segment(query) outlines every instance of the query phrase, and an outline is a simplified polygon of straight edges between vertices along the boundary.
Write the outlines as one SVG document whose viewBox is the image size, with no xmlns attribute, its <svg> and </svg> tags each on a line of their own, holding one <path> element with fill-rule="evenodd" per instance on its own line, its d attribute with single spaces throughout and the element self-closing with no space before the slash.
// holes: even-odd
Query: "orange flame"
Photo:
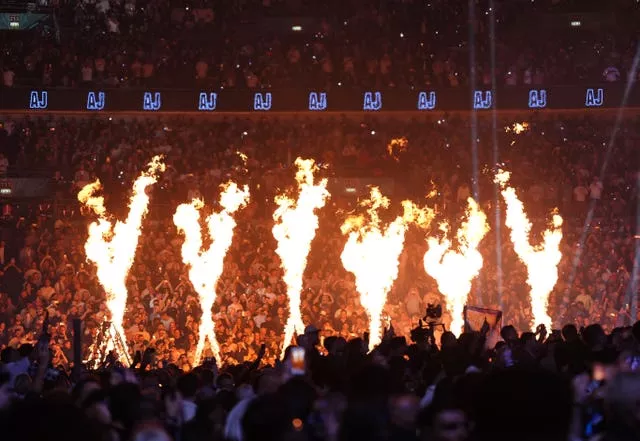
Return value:
<svg viewBox="0 0 640 441">
<path fill-rule="evenodd" d="M 341 228 L 342 234 L 348 234 L 348 238 L 341 256 L 344 268 L 355 275 L 357 289 L 360 294 L 360 300 L 370 319 L 369 330 L 369 349 L 371 350 L 381 342 L 382 332 L 381 314 L 386 302 L 387 295 L 398 275 L 399 257 L 403 249 L 406 231 L 410 223 L 416 223 L 422 226 L 428 225 L 434 214 L 430 209 L 419 210 L 410 200 L 403 202 L 404 214 L 396 218 L 384 228 L 378 211 L 389 208 L 390 201 L 375 187 L 371 187 L 370 199 L 362 201 L 361 206 L 367 207 L 367 216 L 354 216 L 347 218 Z"/>
<path fill-rule="evenodd" d="M 146 188 L 157 182 L 157 174 L 166 170 L 160 156 L 155 156 L 148 165 L 148 169 L 137 178 L 133 186 L 133 193 L 130 199 L 129 212 L 125 222 L 116 221 L 115 226 L 107 217 L 103 196 L 94 196 L 95 192 L 102 188 L 99 181 L 88 184 L 78 193 L 78 200 L 94 211 L 99 218 L 97 222 L 92 222 L 89 226 L 89 236 L 85 245 L 86 257 L 96 264 L 98 278 L 106 293 L 107 299 L 106 304 L 111 316 L 112 327 L 122 336 L 123 340 L 124 351 L 128 353 L 127 347 L 122 326 L 127 300 L 126 278 L 134 259 L 139 237 L 141 233 L 142 220 L 148 209 L 149 197 L 146 193 Z M 128 358 L 128 354 L 118 354 L 120 361 L 124 363 Z M 110 343 L 106 349 L 110 350 L 115 347 Z"/>
<path fill-rule="evenodd" d="M 387 146 L 387 152 L 395 161 L 399 161 L 399 153 L 406 151 L 408 144 L 407 138 L 403 137 L 401 138 L 392 139 Z"/>
<path fill-rule="evenodd" d="M 524 132 L 529 130 L 529 126 L 530 127 L 528 122 L 524 122 L 520 123 L 516 122 L 511 127 L 507 126 L 505 128 L 505 132 L 507 133 L 512 132 L 516 134 L 520 134 Z"/>
<path fill-rule="evenodd" d="M 424 257 L 424 263 L 425 271 L 437 281 L 439 289 L 446 298 L 447 305 L 452 317 L 450 329 L 454 334 L 458 335 L 462 332 L 464 323 L 463 312 L 472 285 L 472 281 L 478 274 L 483 265 L 483 259 L 478 249 L 479 244 L 489 230 L 486 215 L 482 212 L 474 199 L 469 198 L 466 214 L 466 221 L 462 223 L 456 234 L 458 242 L 458 250 L 451 250 L 452 242 L 447 237 L 450 226 L 445 222 L 440 225 L 440 230 L 445 234 L 441 240 L 434 237 L 428 238 L 429 248 Z"/>
<path fill-rule="evenodd" d="M 297 157 L 295 163 L 298 168 L 296 175 L 299 192 L 297 202 L 283 194 L 276 197 L 275 201 L 278 207 L 272 216 L 275 222 L 272 232 L 278 244 L 276 251 L 281 260 L 289 301 L 289 315 L 285 328 L 285 334 L 282 353 L 290 343 L 295 333 L 300 334 L 305 331 L 300 309 L 300 295 L 303 284 L 302 280 L 312 240 L 315 236 L 318 225 L 318 218 L 314 211 L 324 206 L 327 199 L 330 195 L 326 188 L 328 179 L 322 179 L 319 183 L 314 185 L 314 171 L 318 170 L 312 159 L 306 160 Z"/>
<path fill-rule="evenodd" d="M 200 363 L 207 338 L 216 360 L 220 360 L 220 349 L 215 334 L 215 327 L 211 311 L 216 298 L 216 285 L 222 273 L 224 259 L 231 244 L 236 223 L 233 214 L 248 203 L 249 191 L 246 185 L 241 191 L 235 183 L 231 182 L 222 186 L 223 191 L 220 196 L 220 204 L 223 209 L 219 212 L 210 214 L 206 220 L 208 232 L 212 240 L 211 245 L 206 251 L 202 251 L 203 243 L 200 222 L 200 209 L 204 207 L 204 202 L 196 198 L 189 204 L 182 204 L 178 206 L 174 215 L 174 223 L 180 232 L 186 236 L 181 250 L 183 261 L 189 268 L 189 277 L 192 284 L 199 297 L 202 313 L 199 328 L 199 337 L 195 352 L 194 363 Z"/>
<path fill-rule="evenodd" d="M 562 237 L 562 226 L 563 220 L 561 216 L 554 212 L 550 228 L 544 231 L 542 244 L 535 247 L 530 244 L 530 236 L 531 224 L 524 210 L 523 204 L 519 199 L 514 188 L 509 186 L 510 172 L 499 170 L 495 177 L 495 182 L 501 186 L 501 193 L 506 203 L 506 225 L 511 229 L 511 239 L 514 245 L 515 252 L 526 266 L 528 271 L 528 277 L 527 282 L 531 289 L 530 293 L 533 319 L 532 329 L 535 329 L 537 324 L 544 324 L 549 331 L 552 325 L 552 321 L 547 312 L 548 298 L 558 279 L 558 265 L 562 257 L 560 249 L 560 244 Z"/>
</svg>

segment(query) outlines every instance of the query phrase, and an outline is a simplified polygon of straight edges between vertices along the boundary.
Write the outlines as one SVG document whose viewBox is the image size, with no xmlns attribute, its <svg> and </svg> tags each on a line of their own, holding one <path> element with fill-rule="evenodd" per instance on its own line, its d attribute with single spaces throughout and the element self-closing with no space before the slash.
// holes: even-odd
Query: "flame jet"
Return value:
<svg viewBox="0 0 640 441">
<path fill-rule="evenodd" d="M 444 237 L 440 239 L 433 237 L 428 238 L 428 250 L 424 256 L 424 267 L 426 272 L 437 281 L 439 289 L 446 298 L 447 306 L 453 318 L 449 329 L 458 336 L 463 330 L 464 323 L 463 312 L 472 285 L 472 281 L 479 273 L 483 265 L 483 258 L 478 249 L 479 244 L 489 230 L 486 215 L 482 212 L 474 199 L 469 198 L 466 219 L 461 225 L 456 234 L 458 245 L 457 250 L 452 249 L 452 241 L 447 238 L 450 228 L 448 223 L 444 222 L 440 225 L 440 230 L 444 233 Z"/>
<path fill-rule="evenodd" d="M 409 225 L 413 223 L 423 227 L 427 227 L 433 217 L 433 210 L 417 208 L 411 201 L 403 201 L 404 214 L 397 217 L 385 227 L 380 217 L 380 211 L 389 208 L 390 202 L 377 187 L 371 187 L 369 199 L 364 200 L 359 204 L 366 208 L 367 216 L 354 216 L 347 218 L 341 228 L 342 233 L 348 237 L 341 258 L 344 268 L 355 275 L 357 290 L 360 294 L 361 303 L 369 316 L 369 351 L 381 342 L 382 334 L 381 314 L 386 302 L 387 295 L 398 275 L 399 265 L 399 258 L 404 246 L 405 234 Z"/>
<path fill-rule="evenodd" d="M 223 186 L 220 198 L 221 211 L 210 215 L 205 219 L 209 235 L 212 240 L 210 247 L 206 250 L 202 250 L 203 246 L 202 233 L 200 225 L 200 211 L 204 206 L 203 200 L 195 199 L 189 204 L 182 204 L 177 207 L 173 219 L 178 231 L 183 233 L 185 238 L 182 248 L 182 255 L 183 261 L 189 268 L 189 278 L 199 298 L 202 314 L 199 327 L 199 336 L 194 356 L 194 364 L 200 363 L 207 338 L 216 361 L 220 361 L 220 349 L 215 334 L 215 324 L 213 320 L 211 311 L 216 298 L 216 286 L 223 270 L 224 259 L 232 242 L 236 222 L 233 216 L 239 209 L 247 204 L 249 199 L 249 191 L 247 186 L 240 190 L 236 183 L 231 182 Z"/>
<path fill-rule="evenodd" d="M 299 191 L 297 200 L 290 198 L 285 194 L 279 195 L 274 199 L 278 207 L 273 214 L 274 224 L 272 232 L 278 244 L 276 251 L 280 258 L 289 301 L 289 315 L 285 328 L 285 333 L 282 350 L 282 357 L 286 348 L 292 341 L 294 334 L 300 334 L 305 331 L 300 309 L 303 278 L 312 241 L 318 228 L 318 218 L 314 211 L 323 207 L 329 195 L 327 188 L 327 179 L 323 179 L 314 184 L 314 172 L 318 170 L 313 160 L 297 158 L 295 163 L 298 168 L 296 179 Z"/>
<path fill-rule="evenodd" d="M 130 199 L 128 216 L 125 222 L 117 221 L 113 224 L 106 211 L 104 204 L 104 197 L 95 195 L 102 187 L 99 181 L 88 184 L 78 193 L 78 200 L 93 211 L 98 216 L 98 220 L 89 225 L 89 234 L 85 246 L 86 257 L 97 266 L 97 276 L 106 293 L 107 300 L 106 305 L 110 314 L 112 338 L 107 347 L 108 351 L 114 349 L 113 340 L 119 334 L 122 339 L 122 349 L 125 353 L 117 353 L 118 358 L 124 365 L 129 361 L 128 350 L 122 325 L 128 296 L 126 285 L 126 278 L 134 260 L 140 234 L 142 221 L 148 210 L 149 197 L 146 193 L 147 188 L 156 183 L 158 174 L 165 171 L 165 166 L 160 156 L 155 156 L 150 163 L 146 171 L 142 172 L 133 185 L 133 193 Z"/>
<path fill-rule="evenodd" d="M 499 170 L 495 177 L 495 182 L 500 185 L 501 193 L 506 204 L 506 224 L 511 230 L 511 239 L 516 253 L 527 268 L 528 272 L 527 282 L 531 288 L 530 293 L 533 319 L 532 328 L 535 332 L 536 325 L 544 324 L 549 331 L 552 325 L 552 321 L 547 312 L 549 295 L 558 281 L 558 265 L 562 257 L 560 247 L 563 219 L 555 211 L 552 216 L 552 222 L 548 229 L 543 232 L 543 243 L 535 247 L 530 244 L 530 231 L 532 226 L 524 209 L 524 205 L 519 199 L 514 188 L 509 186 L 510 172 Z"/>
</svg>

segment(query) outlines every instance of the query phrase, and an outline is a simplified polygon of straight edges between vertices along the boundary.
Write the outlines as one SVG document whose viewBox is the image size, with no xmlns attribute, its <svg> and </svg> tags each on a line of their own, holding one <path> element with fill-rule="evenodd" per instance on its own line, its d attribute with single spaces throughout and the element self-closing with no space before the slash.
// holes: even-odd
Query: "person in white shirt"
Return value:
<svg viewBox="0 0 640 441">
<path fill-rule="evenodd" d="M 593 181 L 590 186 L 589 188 L 590 192 L 590 199 L 595 200 L 600 200 L 602 195 L 603 188 L 603 184 L 599 179 L 598 177 L 594 177 Z"/>
<path fill-rule="evenodd" d="M 580 183 L 574 188 L 573 192 L 574 196 L 574 200 L 577 202 L 582 203 L 586 201 L 586 198 L 589 193 L 589 190 L 581 183 Z"/>
<path fill-rule="evenodd" d="M 198 385 L 198 378 L 193 374 L 186 374 L 177 381 L 177 388 L 182 398 L 182 402 L 181 402 L 183 422 L 188 422 L 194 419 L 197 411 L 197 406 L 195 401 Z"/>
<path fill-rule="evenodd" d="M 109 16 L 106 21 L 107 27 L 110 33 L 119 33 L 119 23 L 117 19 L 113 16 Z"/>
<path fill-rule="evenodd" d="M 37 295 L 44 300 L 48 303 L 50 299 L 56 291 L 55 290 L 51 285 L 51 283 L 50 279 L 45 279 L 44 286 L 41 287 L 38 291 Z"/>
</svg>

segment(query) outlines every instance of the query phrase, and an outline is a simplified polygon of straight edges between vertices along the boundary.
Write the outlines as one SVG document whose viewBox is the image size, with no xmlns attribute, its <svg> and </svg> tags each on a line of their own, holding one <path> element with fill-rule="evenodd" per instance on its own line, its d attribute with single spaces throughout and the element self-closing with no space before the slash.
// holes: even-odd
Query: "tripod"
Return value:
<svg viewBox="0 0 640 441">
<path fill-rule="evenodd" d="M 110 321 L 104 321 L 100 327 L 91 351 L 89 362 L 91 368 L 96 369 L 105 359 L 110 350 L 114 352 L 117 360 L 125 366 L 131 366 L 132 361 L 129 355 L 125 349 L 124 341 L 121 334 Z"/>
</svg>

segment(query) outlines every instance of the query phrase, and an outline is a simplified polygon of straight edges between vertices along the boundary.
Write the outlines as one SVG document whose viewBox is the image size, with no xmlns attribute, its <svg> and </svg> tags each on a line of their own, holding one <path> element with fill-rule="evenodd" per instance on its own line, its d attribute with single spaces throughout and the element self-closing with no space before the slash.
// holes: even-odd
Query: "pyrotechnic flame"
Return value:
<svg viewBox="0 0 640 441">
<path fill-rule="evenodd" d="M 87 207 L 91 209 L 93 212 L 99 216 L 105 215 L 106 210 L 104 206 L 104 196 L 94 196 L 94 192 L 95 193 L 101 190 L 102 186 L 99 180 L 96 180 L 95 182 L 87 184 L 82 188 L 78 194 L 78 200 Z"/>
<path fill-rule="evenodd" d="M 452 249 L 452 241 L 447 237 L 450 227 L 445 221 L 439 226 L 444 235 L 442 239 L 428 237 L 429 250 L 424 254 L 424 263 L 425 271 L 437 281 L 440 292 L 444 295 L 452 318 L 450 329 L 454 334 L 459 335 L 463 330 L 464 323 L 463 312 L 472 285 L 472 281 L 478 274 L 483 265 L 483 259 L 478 249 L 479 244 L 489 230 L 486 215 L 482 212 L 474 199 L 469 198 L 466 219 L 461 225 L 456 234 L 458 243 L 457 250 Z"/>
<path fill-rule="evenodd" d="M 408 143 L 407 138 L 403 137 L 401 138 L 397 138 L 391 140 L 387 147 L 387 152 L 394 160 L 399 161 L 399 154 L 407 149 Z"/>
<path fill-rule="evenodd" d="M 528 131 L 530 126 L 528 122 L 524 122 L 520 123 L 516 122 L 511 127 L 507 126 L 505 128 L 505 132 L 510 133 L 508 132 L 513 132 L 516 134 L 520 134 L 523 132 Z"/>
<path fill-rule="evenodd" d="M 501 186 L 501 192 L 506 204 L 506 225 L 511 229 L 511 238 L 516 253 L 527 268 L 528 272 L 527 282 L 531 289 L 530 293 L 533 319 L 532 330 L 539 324 L 543 324 L 550 330 L 552 322 L 547 312 L 548 298 L 558 279 L 558 271 L 557 267 L 561 259 L 560 243 L 562 238 L 562 217 L 554 211 L 550 227 L 543 232 L 543 243 L 535 247 L 530 244 L 530 236 L 531 224 L 524 210 L 523 204 L 519 199 L 514 188 L 508 186 L 511 173 L 499 170 L 495 177 L 495 182 Z"/>
<path fill-rule="evenodd" d="M 215 358 L 220 362 L 220 349 L 215 334 L 215 327 L 211 311 L 216 298 L 216 286 L 223 270 L 224 259 L 231 244 L 236 223 L 233 214 L 248 203 L 249 197 L 249 191 L 247 186 L 240 190 L 236 183 L 231 182 L 223 186 L 220 198 L 221 212 L 213 213 L 206 218 L 206 222 L 209 235 L 212 241 L 210 247 L 206 250 L 202 250 L 203 244 L 200 222 L 200 209 L 204 207 L 204 201 L 195 198 L 190 204 L 182 204 L 178 206 L 174 215 L 174 223 L 179 231 L 186 235 L 182 248 L 182 260 L 189 268 L 189 278 L 199 298 L 202 312 L 199 328 L 199 337 L 194 356 L 194 363 L 200 363 L 207 338 Z"/>
<path fill-rule="evenodd" d="M 434 213 L 428 209 L 420 210 L 412 203 L 408 201 L 403 202 L 404 211 L 403 216 L 398 216 L 384 228 L 380 216 L 380 210 L 389 208 L 389 198 L 384 197 L 378 187 L 371 187 L 370 198 L 361 202 L 362 206 L 367 207 L 367 216 L 352 216 L 346 219 L 341 228 L 342 233 L 348 236 L 341 258 L 344 268 L 355 275 L 357 290 L 360 294 L 361 303 L 369 316 L 369 349 L 371 350 L 380 343 L 382 334 L 381 314 L 385 304 L 387 295 L 398 275 L 399 257 L 403 249 L 406 230 L 411 222 L 415 222 L 422 226 L 428 225 Z"/>
<path fill-rule="evenodd" d="M 240 158 L 245 166 L 247 165 L 248 158 L 247 155 L 239 151 L 236 152 L 236 153 Z"/>
<path fill-rule="evenodd" d="M 304 330 L 300 307 L 300 295 L 303 285 L 302 281 L 312 240 L 315 236 L 318 225 L 318 218 L 314 211 L 325 206 L 326 199 L 330 196 L 326 188 L 328 179 L 323 179 L 318 183 L 314 185 L 314 173 L 317 169 L 312 159 L 306 160 L 297 157 L 295 163 L 298 168 L 296 175 L 299 193 L 296 201 L 283 194 L 276 197 L 275 201 L 278 207 L 272 216 L 275 222 L 272 232 L 278 244 L 276 251 L 280 258 L 284 274 L 284 280 L 287 286 L 287 294 L 289 301 L 289 315 L 285 328 L 285 336 L 282 351 L 290 344 L 295 333 L 302 334 Z"/>
<path fill-rule="evenodd" d="M 432 199 L 438 196 L 438 190 L 435 183 L 434 183 L 432 179 L 430 182 L 432 188 L 431 189 L 427 194 L 426 197 L 428 199 Z"/>
<path fill-rule="evenodd" d="M 410 200 L 406 200 L 401 202 L 403 209 L 402 221 L 407 225 L 412 224 L 424 229 L 429 226 L 434 216 L 434 212 L 431 208 L 418 206 Z"/>
<path fill-rule="evenodd" d="M 148 165 L 148 169 L 137 178 L 133 186 L 133 193 L 130 199 L 129 212 L 125 222 L 116 221 L 115 225 L 108 219 L 104 205 L 104 197 L 92 195 L 102 187 L 99 181 L 88 184 L 79 192 L 78 197 L 79 201 L 92 209 L 99 219 L 89 225 L 89 236 L 85 245 L 86 257 L 96 265 L 98 278 L 106 293 L 107 299 L 106 305 L 110 313 L 113 328 L 122 336 L 124 349 L 128 353 L 127 347 L 122 326 L 127 300 L 126 278 L 134 259 L 139 237 L 141 233 L 141 222 L 148 210 L 149 197 L 146 193 L 146 188 L 157 182 L 157 174 L 166 170 L 160 156 L 155 156 Z M 127 354 L 117 354 L 123 364 L 127 358 Z M 107 350 L 112 350 L 114 345 L 110 344 Z"/>
</svg>

